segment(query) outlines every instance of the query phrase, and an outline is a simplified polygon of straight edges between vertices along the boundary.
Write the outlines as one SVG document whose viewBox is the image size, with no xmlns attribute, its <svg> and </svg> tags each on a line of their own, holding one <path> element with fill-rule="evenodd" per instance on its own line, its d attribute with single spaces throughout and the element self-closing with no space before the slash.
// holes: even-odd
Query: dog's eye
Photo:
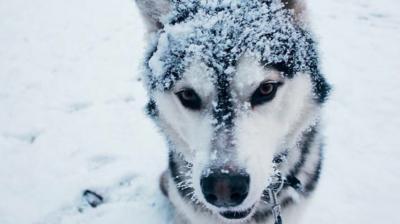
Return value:
<svg viewBox="0 0 400 224">
<path fill-rule="evenodd" d="M 201 100 L 197 93 L 192 89 L 185 89 L 176 93 L 177 96 L 181 102 L 184 107 L 194 110 L 198 110 L 201 108 L 201 104 L 202 104 Z"/>
<path fill-rule="evenodd" d="M 275 97 L 278 87 L 282 85 L 282 83 L 281 82 L 273 81 L 264 81 L 266 82 L 262 82 L 255 92 L 253 94 L 250 100 L 250 102 L 253 107 L 258 105 L 262 104 L 271 100 Z"/>
</svg>

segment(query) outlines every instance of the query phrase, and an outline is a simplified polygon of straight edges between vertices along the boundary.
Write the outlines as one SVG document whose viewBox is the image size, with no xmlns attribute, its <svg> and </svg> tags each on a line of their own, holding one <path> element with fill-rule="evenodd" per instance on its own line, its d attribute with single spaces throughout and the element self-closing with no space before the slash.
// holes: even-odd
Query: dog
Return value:
<svg viewBox="0 0 400 224">
<path fill-rule="evenodd" d="M 329 95 L 330 87 L 320 70 L 316 43 L 308 25 L 304 7 L 301 0 L 135 0 L 147 25 L 149 45 L 144 61 L 144 79 L 149 98 L 147 112 L 164 135 L 169 147 L 169 167 L 161 178 L 161 189 L 175 208 L 175 223 L 201 224 L 208 223 L 280 223 L 291 224 L 298 223 L 309 198 L 317 185 L 323 161 L 323 140 L 321 130 L 321 110 Z"/>
</svg>

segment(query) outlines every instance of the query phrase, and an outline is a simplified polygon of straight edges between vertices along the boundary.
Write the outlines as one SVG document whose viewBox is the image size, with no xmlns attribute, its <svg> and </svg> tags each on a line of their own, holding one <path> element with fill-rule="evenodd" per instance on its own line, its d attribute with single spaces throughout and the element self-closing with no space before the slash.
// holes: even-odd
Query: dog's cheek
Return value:
<svg viewBox="0 0 400 224">
<path fill-rule="evenodd" d="M 189 162 L 193 161 L 196 154 L 202 153 L 208 150 L 212 132 L 211 122 L 204 121 L 206 118 L 195 112 L 190 111 L 182 106 L 176 96 L 171 93 L 158 93 L 154 95 L 159 111 L 159 121 L 161 129 L 178 152 L 182 153 Z"/>
<path fill-rule="evenodd" d="M 284 144 L 287 146 L 292 146 L 297 143 L 298 138 L 296 137 L 301 136 L 303 131 L 316 123 L 319 118 L 318 116 L 320 109 L 313 98 L 313 85 L 309 74 L 303 73 L 298 73 L 295 77 L 286 81 L 285 86 L 282 90 L 282 93 L 279 100 L 279 105 L 275 114 L 277 116 L 276 119 L 280 120 L 281 128 L 285 133 L 285 139 Z"/>
<path fill-rule="evenodd" d="M 268 179 L 272 173 L 272 163 L 273 159 L 276 154 L 284 151 L 288 146 L 297 142 L 297 136 L 303 131 L 315 122 L 315 115 L 318 111 L 312 97 L 312 83 L 308 74 L 299 74 L 290 80 L 286 80 L 285 85 L 279 92 L 274 100 L 269 103 L 254 109 L 243 116 L 239 116 L 236 127 L 237 150 L 238 160 L 248 171 L 252 180 L 249 198 L 259 196 L 268 184 Z"/>
</svg>

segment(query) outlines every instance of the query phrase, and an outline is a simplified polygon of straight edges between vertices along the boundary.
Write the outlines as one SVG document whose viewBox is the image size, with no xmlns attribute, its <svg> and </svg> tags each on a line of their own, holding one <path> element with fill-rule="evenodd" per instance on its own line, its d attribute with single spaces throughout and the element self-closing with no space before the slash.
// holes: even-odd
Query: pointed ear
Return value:
<svg viewBox="0 0 400 224">
<path fill-rule="evenodd" d="M 169 13 L 171 5 L 171 0 L 136 0 L 136 3 L 140 11 L 143 16 L 146 23 L 148 27 L 149 32 L 153 32 L 158 30 L 162 28 L 163 27 L 162 18 L 165 15 Z"/>
<path fill-rule="evenodd" d="M 290 9 L 294 11 L 295 19 L 299 22 L 306 22 L 307 20 L 306 11 L 305 0 L 282 0 L 282 2 L 286 8 Z"/>
</svg>

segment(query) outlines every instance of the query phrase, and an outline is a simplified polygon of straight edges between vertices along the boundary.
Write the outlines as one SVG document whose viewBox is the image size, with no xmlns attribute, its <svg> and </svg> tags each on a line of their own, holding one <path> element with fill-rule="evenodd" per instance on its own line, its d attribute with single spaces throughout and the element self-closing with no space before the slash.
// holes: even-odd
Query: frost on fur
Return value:
<svg viewBox="0 0 400 224">
<path fill-rule="evenodd" d="M 285 65 L 286 75 L 291 76 L 298 72 L 306 72 L 312 74 L 316 84 L 316 88 L 322 89 L 326 88 L 324 81 L 318 70 L 317 56 L 315 52 L 315 44 L 312 40 L 312 36 L 307 30 L 305 26 L 294 21 L 293 10 L 288 9 L 280 0 L 267 0 L 263 1 L 255 0 L 232 0 L 226 1 L 217 0 L 203 1 L 183 0 L 172 3 L 171 10 L 163 27 L 155 36 L 154 45 L 151 49 L 146 66 L 148 69 L 147 78 L 149 89 L 165 90 L 171 88 L 177 80 L 181 79 L 186 67 L 194 62 L 194 58 L 199 59 L 209 67 L 213 69 L 213 78 L 217 79 L 221 75 L 229 76 L 234 75 L 238 60 L 244 56 L 249 56 L 261 62 L 264 67 Z M 326 93 L 322 93 L 321 99 L 325 99 Z"/>
</svg>

